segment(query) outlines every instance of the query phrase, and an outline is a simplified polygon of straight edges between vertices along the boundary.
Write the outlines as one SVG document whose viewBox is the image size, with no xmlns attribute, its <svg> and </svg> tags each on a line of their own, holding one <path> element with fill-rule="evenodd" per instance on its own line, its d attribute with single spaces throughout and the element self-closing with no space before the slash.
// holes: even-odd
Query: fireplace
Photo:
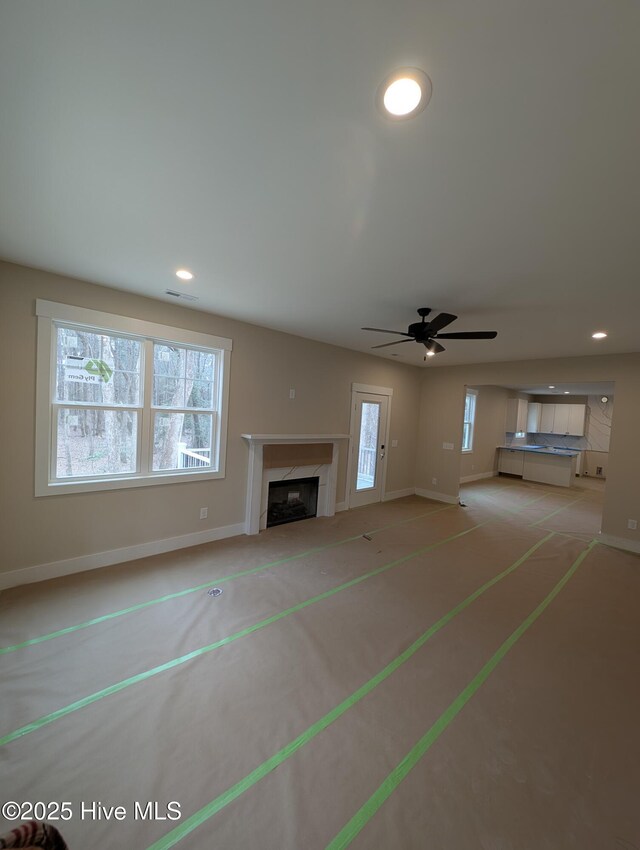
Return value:
<svg viewBox="0 0 640 850">
<path fill-rule="evenodd" d="M 269 482 L 267 509 L 267 527 L 273 526 L 305 519 L 316 516 L 317 510 L 319 476 L 303 478 L 279 480 Z"/>
<path fill-rule="evenodd" d="M 336 492 L 340 446 L 342 442 L 350 439 L 349 434 L 241 434 L 249 447 L 245 530 L 248 535 L 257 534 L 267 526 L 268 489 L 270 483 L 278 481 L 290 481 L 295 475 L 299 478 L 310 476 L 319 477 L 316 516 L 334 516 L 336 509 Z M 288 446 L 294 449 L 300 446 L 311 446 L 314 454 L 299 456 L 299 454 L 274 457 L 269 455 L 268 446 Z M 331 445 L 331 453 L 318 458 L 314 446 L 327 443 Z"/>
</svg>

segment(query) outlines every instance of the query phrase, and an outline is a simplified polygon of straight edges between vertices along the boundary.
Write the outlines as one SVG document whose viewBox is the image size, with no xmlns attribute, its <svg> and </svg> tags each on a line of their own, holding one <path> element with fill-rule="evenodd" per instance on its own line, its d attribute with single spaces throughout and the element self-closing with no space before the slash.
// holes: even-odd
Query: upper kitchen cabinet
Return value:
<svg viewBox="0 0 640 850">
<path fill-rule="evenodd" d="M 567 404 L 542 404 L 539 432 L 548 434 L 580 436 L 585 435 L 585 423 L 586 405 L 569 403 Z"/>
<path fill-rule="evenodd" d="M 586 407 L 584 404 L 571 404 L 565 405 L 569 410 L 568 433 L 574 436 L 581 436 L 585 435 L 585 429 Z"/>
<path fill-rule="evenodd" d="M 569 404 L 556 404 L 555 407 L 553 425 L 553 429 L 551 433 L 565 435 L 569 434 Z"/>
<path fill-rule="evenodd" d="M 553 433 L 555 409 L 557 405 L 553 404 L 542 404 L 541 418 L 539 430 L 540 432 L 549 434 Z"/>
<path fill-rule="evenodd" d="M 511 433 L 522 432 L 526 432 L 527 428 L 527 416 L 528 402 L 523 399 L 511 398 L 507 400 L 507 411 L 505 425 L 505 431 Z"/>
<path fill-rule="evenodd" d="M 531 402 L 528 404 L 527 423 L 527 427 L 526 429 L 527 433 L 537 433 L 541 431 L 540 424 L 541 424 L 542 408 L 543 404 L 536 402 Z"/>
</svg>

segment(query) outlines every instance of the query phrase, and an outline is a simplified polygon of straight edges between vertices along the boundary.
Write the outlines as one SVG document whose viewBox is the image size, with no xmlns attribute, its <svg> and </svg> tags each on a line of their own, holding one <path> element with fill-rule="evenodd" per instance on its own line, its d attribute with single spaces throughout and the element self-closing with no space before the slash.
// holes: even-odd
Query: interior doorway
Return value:
<svg viewBox="0 0 640 850">
<path fill-rule="evenodd" d="M 600 494 L 600 511 L 604 496 L 608 471 L 609 446 L 613 422 L 615 383 L 610 381 L 566 383 L 553 376 L 546 381 L 513 383 L 505 386 L 481 385 L 466 387 L 460 458 L 460 483 L 466 489 L 479 480 L 499 475 L 508 482 L 529 481 L 555 488 L 577 498 Z"/>
</svg>

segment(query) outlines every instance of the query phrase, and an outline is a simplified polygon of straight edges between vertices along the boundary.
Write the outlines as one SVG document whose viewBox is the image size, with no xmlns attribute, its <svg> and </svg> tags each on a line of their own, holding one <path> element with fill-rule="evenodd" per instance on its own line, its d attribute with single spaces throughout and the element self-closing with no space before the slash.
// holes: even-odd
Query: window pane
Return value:
<svg viewBox="0 0 640 850">
<path fill-rule="evenodd" d="M 186 349 L 176 346 L 154 343 L 154 375 L 159 376 L 167 376 L 177 378 L 185 378 Z"/>
<path fill-rule="evenodd" d="M 214 355 L 212 351 L 192 350 L 187 350 L 186 376 L 191 379 L 198 380 L 212 381 L 214 372 Z"/>
<path fill-rule="evenodd" d="M 140 378 L 142 345 L 139 340 L 98 332 L 91 332 L 73 328 L 57 327 L 56 397 L 58 401 L 69 401 L 96 405 L 127 406 L 140 405 Z"/>
<path fill-rule="evenodd" d="M 132 473 L 136 471 L 137 453 L 137 432 L 138 416 L 136 411 L 116 411 L 97 409 L 76 409 L 62 408 L 58 410 L 56 478 L 92 477 L 98 475 Z"/>
<path fill-rule="evenodd" d="M 193 414 L 161 412 L 154 416 L 153 471 L 175 469 L 202 468 L 211 468 L 212 464 L 211 454 L 213 419 L 211 414 Z"/>
<path fill-rule="evenodd" d="M 165 344 L 154 344 L 154 373 L 153 406 L 167 408 L 190 408 L 212 410 L 215 397 L 216 354 L 211 351 L 184 348 Z"/>
<path fill-rule="evenodd" d="M 153 405 L 157 407 L 174 407 L 185 408 L 185 380 L 171 377 L 154 377 L 153 394 Z"/>
<path fill-rule="evenodd" d="M 374 488 L 376 481 L 378 433 L 379 429 L 380 403 L 362 402 L 361 422 L 358 457 L 358 471 L 355 490 L 359 491 Z"/>
<path fill-rule="evenodd" d="M 465 423 L 463 427 L 463 449 L 469 449 L 470 445 L 470 427 L 471 427 L 469 423 Z"/>
<path fill-rule="evenodd" d="M 188 397 L 186 406 L 190 408 L 199 408 L 212 409 L 213 393 L 213 385 L 211 382 L 194 380 L 191 387 L 191 391 Z"/>
</svg>

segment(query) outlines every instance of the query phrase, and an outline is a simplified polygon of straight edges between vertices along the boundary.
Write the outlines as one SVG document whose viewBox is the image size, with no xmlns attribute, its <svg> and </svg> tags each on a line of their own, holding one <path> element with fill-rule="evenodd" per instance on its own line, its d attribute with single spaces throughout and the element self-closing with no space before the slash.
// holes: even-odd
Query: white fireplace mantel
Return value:
<svg viewBox="0 0 640 850">
<path fill-rule="evenodd" d="M 283 444 L 314 444 L 331 442 L 333 446 L 333 454 L 332 463 L 327 465 L 327 483 L 323 499 L 318 503 L 318 515 L 333 516 L 335 512 L 339 443 L 350 438 L 349 434 L 244 434 L 240 435 L 249 443 L 249 454 L 245 530 L 246 534 L 259 534 L 263 484 L 263 449 L 264 445 Z"/>
</svg>

